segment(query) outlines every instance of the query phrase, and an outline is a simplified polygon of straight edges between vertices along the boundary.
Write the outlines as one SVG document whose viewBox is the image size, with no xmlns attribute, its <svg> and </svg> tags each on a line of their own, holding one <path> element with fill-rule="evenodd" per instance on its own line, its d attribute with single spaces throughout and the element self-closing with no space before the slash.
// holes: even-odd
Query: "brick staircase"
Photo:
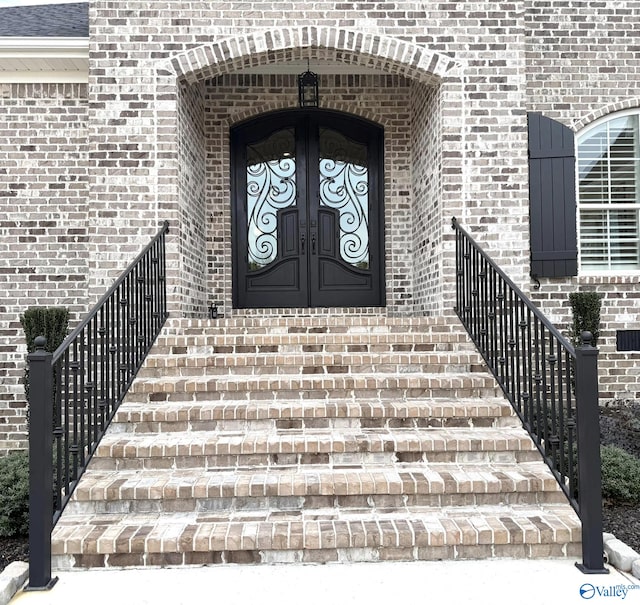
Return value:
<svg viewBox="0 0 640 605">
<path fill-rule="evenodd" d="M 54 568 L 228 563 L 459 559 L 497 557 L 580 556 L 580 523 L 459 324 L 451 318 L 393 318 L 382 315 L 344 315 L 296 317 L 250 316 L 215 321 L 169 320 L 55 529 L 52 542 Z"/>
</svg>

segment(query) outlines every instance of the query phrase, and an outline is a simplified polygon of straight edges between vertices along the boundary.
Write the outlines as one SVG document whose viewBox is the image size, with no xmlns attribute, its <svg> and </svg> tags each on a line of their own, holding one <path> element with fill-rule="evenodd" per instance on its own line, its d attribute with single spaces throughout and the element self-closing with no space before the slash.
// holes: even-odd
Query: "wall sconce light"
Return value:
<svg viewBox="0 0 640 605">
<path fill-rule="evenodd" d="M 212 302 L 209 306 L 209 318 L 212 319 L 218 319 L 218 304 Z"/>
<path fill-rule="evenodd" d="M 319 107 L 318 75 L 308 70 L 298 76 L 299 106 L 302 108 Z"/>
</svg>

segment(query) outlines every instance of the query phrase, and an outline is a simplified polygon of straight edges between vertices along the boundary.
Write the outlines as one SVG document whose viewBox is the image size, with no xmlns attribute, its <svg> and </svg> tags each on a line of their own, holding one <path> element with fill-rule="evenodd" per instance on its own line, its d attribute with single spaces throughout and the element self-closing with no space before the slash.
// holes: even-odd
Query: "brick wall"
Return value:
<svg viewBox="0 0 640 605">
<path fill-rule="evenodd" d="M 207 227 L 206 213 L 207 199 L 205 194 L 207 139 L 205 131 L 205 120 L 204 105 L 205 87 L 203 82 L 193 85 L 180 88 L 180 101 L 178 105 L 178 198 L 180 202 L 179 209 L 179 237 L 180 247 L 177 259 L 180 274 L 185 278 L 179 282 L 182 290 L 177 294 L 186 301 L 182 313 L 187 316 L 202 316 L 206 313 L 207 301 L 207 282 L 206 257 L 203 253 L 206 247 Z"/>
<path fill-rule="evenodd" d="M 11 448 L 25 446 L 26 406 L 22 381 L 26 348 L 19 317 L 29 306 L 67 306 L 72 312 L 72 321 L 85 309 L 87 262 L 87 101 L 86 86 L 75 84 L 0 84 L 0 265 L 0 454 Z"/>
<path fill-rule="evenodd" d="M 526 25 L 529 32 L 526 48 L 527 66 L 527 110 L 540 112 L 573 128 L 577 134 L 596 119 L 622 109 L 640 106 L 640 96 L 637 83 L 640 79 L 640 56 L 638 52 L 637 33 L 640 22 L 640 2 L 578 2 L 557 0 L 551 3 L 526 2 Z M 571 323 L 569 293 L 575 291 L 597 291 L 602 297 L 602 322 L 599 344 L 601 394 L 603 398 L 626 397 L 640 398 L 640 353 L 616 352 L 616 331 L 623 329 L 640 329 L 640 275 L 591 275 L 580 273 L 578 277 L 570 279 L 543 279 L 540 290 L 533 293 L 534 300 L 566 331 Z"/>
<path fill-rule="evenodd" d="M 442 162 L 443 145 L 442 140 L 442 96 L 440 87 L 426 87 L 422 84 L 413 82 L 410 93 L 411 119 L 411 135 L 412 179 L 411 196 L 413 201 L 411 221 L 413 248 L 414 280 L 413 292 L 416 312 L 423 314 L 442 312 L 441 305 L 443 288 L 442 275 L 442 207 L 443 203 L 442 178 L 439 168 Z"/>
<path fill-rule="evenodd" d="M 161 218 L 177 221 L 173 246 L 172 307 L 179 313 L 195 311 L 183 295 L 190 290 L 178 256 L 191 245 L 182 240 L 194 232 L 182 223 L 180 194 L 169 181 L 178 179 L 180 161 L 176 139 L 180 99 L 179 81 L 191 85 L 251 66 L 272 67 L 287 61 L 310 58 L 312 62 L 352 65 L 354 73 L 366 68 L 396 74 L 427 87 L 440 86 L 442 151 L 439 168 L 442 192 L 438 202 L 438 214 L 429 213 L 432 246 L 441 241 L 440 253 L 451 251 L 448 219 L 455 213 L 488 242 L 502 242 L 498 254 L 522 281 L 527 237 L 526 200 L 526 145 L 521 134 L 525 131 L 523 3 L 497 2 L 437 3 L 321 2 L 293 7 L 287 1 L 238 6 L 198 2 L 173 2 L 159 6 L 136 2 L 121 5 L 97 1 L 92 7 L 93 107 L 91 137 L 102 141 L 113 128 L 112 119 L 118 119 L 118 135 L 109 145 L 108 155 L 125 151 L 124 140 L 135 140 L 136 148 L 118 164 L 118 171 L 97 162 L 92 204 L 98 214 L 107 208 L 118 207 L 118 216 L 100 226 L 119 240 L 136 241 L 142 234 L 142 224 Z M 437 263 L 430 255 L 429 277 L 420 266 L 422 297 L 438 290 L 436 275 L 447 267 L 447 256 Z M 230 276 L 210 272 L 221 257 L 210 255 L 207 270 L 215 282 L 208 292 L 229 301 Z M 400 288 L 408 289 L 416 263 L 398 257 L 391 262 L 407 266 L 388 287 L 400 299 Z M 420 308 L 428 312 L 443 311 L 443 296 L 420 302 Z M 407 236 L 390 230 L 387 238 L 406 242 Z M 139 162 L 140 154 L 156 160 L 148 168 Z M 136 183 L 136 200 L 126 193 L 130 183 Z M 270 91 L 252 89 L 252 94 L 269 97 Z M 205 236 L 210 243 L 221 238 L 211 233 Z M 149 124 L 157 116 L 157 130 Z M 149 200 L 146 210 L 140 200 Z"/>
</svg>

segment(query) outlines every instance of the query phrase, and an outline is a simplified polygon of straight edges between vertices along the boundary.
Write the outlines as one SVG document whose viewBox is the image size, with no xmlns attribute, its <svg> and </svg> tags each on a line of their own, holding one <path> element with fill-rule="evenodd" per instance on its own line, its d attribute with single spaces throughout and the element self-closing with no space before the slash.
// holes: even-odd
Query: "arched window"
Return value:
<svg viewBox="0 0 640 605">
<path fill-rule="evenodd" d="M 577 139 L 578 203 L 580 263 L 582 271 L 621 271 L 640 270 L 640 153 L 639 110 L 616 113 L 599 120 L 580 133 Z"/>
</svg>

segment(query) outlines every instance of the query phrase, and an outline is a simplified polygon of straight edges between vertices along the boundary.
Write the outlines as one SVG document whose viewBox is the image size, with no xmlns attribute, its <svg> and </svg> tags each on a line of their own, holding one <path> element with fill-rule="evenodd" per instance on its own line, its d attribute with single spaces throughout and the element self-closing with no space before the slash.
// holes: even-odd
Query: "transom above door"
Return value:
<svg viewBox="0 0 640 605">
<path fill-rule="evenodd" d="M 271 113 L 233 128 L 231 134 L 233 166 L 233 190 L 234 304 L 237 308 L 380 306 L 384 304 L 384 248 L 382 182 L 382 129 L 367 121 L 335 112 L 314 109 Z"/>
</svg>

